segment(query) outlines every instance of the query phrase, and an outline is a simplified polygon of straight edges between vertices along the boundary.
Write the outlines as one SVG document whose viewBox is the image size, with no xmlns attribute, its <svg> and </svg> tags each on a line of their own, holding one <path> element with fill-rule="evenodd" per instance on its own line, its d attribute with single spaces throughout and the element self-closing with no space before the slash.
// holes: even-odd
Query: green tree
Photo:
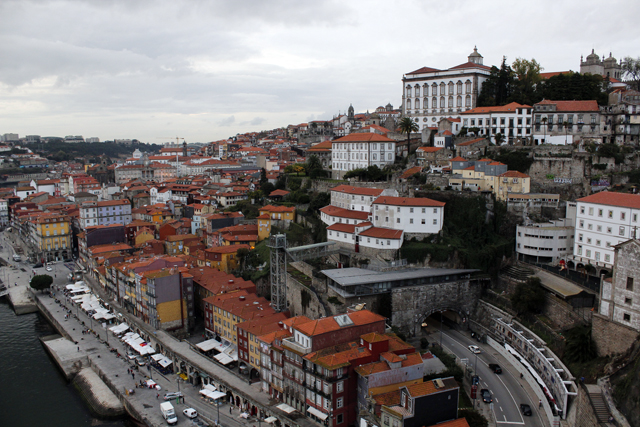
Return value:
<svg viewBox="0 0 640 427">
<path fill-rule="evenodd" d="M 563 359 L 565 359 L 569 362 L 581 363 L 590 361 L 597 357 L 597 353 L 591 332 L 591 328 L 587 326 L 579 326 L 569 330 L 565 334 L 566 342 L 564 350 Z"/>
<path fill-rule="evenodd" d="M 49 275 L 45 274 L 43 275 L 37 275 L 32 278 L 30 282 L 30 287 L 36 290 L 42 291 L 49 288 L 53 282 L 53 278 Z"/>
<path fill-rule="evenodd" d="M 238 260 L 240 268 L 241 271 L 245 270 L 246 266 L 246 261 L 250 253 L 250 250 L 246 248 L 241 248 L 237 250 L 236 256 Z"/>
<path fill-rule="evenodd" d="M 317 193 L 312 197 L 309 205 L 307 211 L 315 215 L 318 215 L 319 209 L 330 204 L 331 198 L 330 194 L 327 192 L 321 192 Z"/>
<path fill-rule="evenodd" d="M 528 60 L 523 58 L 517 58 L 512 64 L 512 69 L 517 79 L 514 83 L 515 88 L 509 99 L 512 102 L 517 102 L 521 104 L 532 105 L 540 100 L 536 92 L 537 87 L 541 80 L 540 72 L 544 69 L 535 59 Z"/>
<path fill-rule="evenodd" d="M 552 100 L 596 100 L 599 105 L 606 105 L 608 101 L 608 97 L 606 90 L 605 83 L 601 75 L 585 74 L 581 74 L 577 72 L 572 72 L 555 75 L 545 80 L 540 83 L 538 93 L 541 98 Z"/>
<path fill-rule="evenodd" d="M 487 419 L 475 409 L 462 409 L 458 412 L 458 416 L 465 418 L 470 427 L 487 427 L 488 423 Z"/>
<path fill-rule="evenodd" d="M 632 80 L 634 82 L 635 90 L 640 91 L 640 57 L 634 59 L 631 57 L 625 57 L 622 63 L 622 70 L 625 76 Z"/>
<path fill-rule="evenodd" d="M 326 176 L 326 172 L 323 168 L 320 160 L 317 155 L 313 154 L 308 158 L 306 163 L 305 168 L 310 178 L 313 179 Z"/>
<path fill-rule="evenodd" d="M 546 301 L 545 292 L 541 285 L 541 280 L 536 277 L 529 277 L 525 283 L 518 284 L 511 298 L 512 307 L 520 314 L 533 313 L 538 313 L 544 308 Z"/>
<path fill-rule="evenodd" d="M 413 132 L 418 132 L 419 128 L 418 124 L 409 117 L 404 117 L 399 121 L 399 125 L 398 125 L 400 132 L 407 135 L 407 154 L 411 153 L 410 152 L 410 134 Z"/>
<path fill-rule="evenodd" d="M 483 84 L 478 99 L 478 106 L 498 106 L 506 104 L 510 98 L 514 89 L 517 85 L 517 81 L 514 73 L 510 66 L 506 62 L 506 57 L 504 57 L 500 68 L 493 66 L 487 79 Z"/>
</svg>

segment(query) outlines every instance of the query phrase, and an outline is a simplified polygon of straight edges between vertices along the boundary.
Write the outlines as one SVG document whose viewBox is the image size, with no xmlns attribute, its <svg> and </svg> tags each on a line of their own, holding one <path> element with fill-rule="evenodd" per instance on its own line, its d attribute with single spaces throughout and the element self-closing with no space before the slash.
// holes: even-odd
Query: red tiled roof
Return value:
<svg viewBox="0 0 640 427">
<path fill-rule="evenodd" d="M 333 191 L 340 192 L 348 194 L 357 195 L 372 196 L 376 196 L 380 195 L 383 191 L 382 189 L 371 188 L 357 187 L 346 185 L 343 184 L 333 188 L 330 190 Z"/>
<path fill-rule="evenodd" d="M 449 70 L 461 69 L 476 68 L 487 70 L 491 70 L 491 67 L 471 62 L 468 62 L 452 67 Z"/>
<path fill-rule="evenodd" d="M 416 74 L 420 74 L 436 72 L 442 71 L 437 69 L 428 67 L 423 67 L 421 68 L 416 70 L 405 74 L 408 74 L 406 75 Z"/>
<path fill-rule="evenodd" d="M 399 177 L 402 179 L 406 179 L 412 176 L 417 173 L 419 173 L 422 171 L 422 167 L 420 166 L 416 166 L 411 168 L 410 168 L 403 172 L 403 174 Z"/>
<path fill-rule="evenodd" d="M 540 73 L 539 75 L 542 80 L 545 80 L 551 77 L 558 75 L 565 74 L 569 74 L 573 72 L 569 70 L 570 71 L 562 71 L 550 72 Z"/>
<path fill-rule="evenodd" d="M 456 162 L 464 162 L 468 161 L 468 160 L 462 157 L 458 156 L 454 158 L 449 161 Z"/>
<path fill-rule="evenodd" d="M 636 209 L 640 209 L 640 195 L 626 193 L 622 193 L 603 191 L 576 200 L 579 202 L 590 203 L 631 208 Z"/>
<path fill-rule="evenodd" d="M 259 209 L 259 211 L 276 212 L 295 212 L 295 207 L 278 206 L 268 205 Z"/>
<path fill-rule="evenodd" d="M 518 171 L 508 171 L 504 173 L 499 175 L 499 177 L 504 177 L 523 178 L 528 178 L 530 177 L 526 174 L 522 173 Z"/>
<path fill-rule="evenodd" d="M 325 229 L 328 229 L 326 230 L 335 231 L 349 233 L 354 233 L 356 225 L 354 224 L 335 223 Z"/>
<path fill-rule="evenodd" d="M 295 326 L 296 329 L 308 336 L 314 336 L 341 329 L 341 327 L 333 316 L 311 321 Z M 384 322 L 385 318 L 368 310 L 362 310 L 346 314 L 351 320 L 355 326 L 357 326 L 379 322 Z"/>
<path fill-rule="evenodd" d="M 344 218 L 363 220 L 368 220 L 369 212 L 351 210 L 338 207 L 332 205 L 328 205 L 320 209 L 320 212 L 324 213 L 330 216 L 334 216 Z"/>
<path fill-rule="evenodd" d="M 332 145 L 332 141 L 325 141 L 314 145 L 308 149 L 306 150 L 309 152 L 326 152 L 331 151 Z"/>
<path fill-rule="evenodd" d="M 443 147 L 420 147 L 415 151 L 424 151 L 422 152 L 429 153 L 436 152 L 443 149 Z"/>
<path fill-rule="evenodd" d="M 398 240 L 402 239 L 403 231 L 401 230 L 396 230 L 384 228 L 372 227 L 358 234 L 361 236 L 385 239 L 393 239 Z"/>
<path fill-rule="evenodd" d="M 375 133 L 353 133 L 346 136 L 337 139 L 333 141 L 333 143 L 350 142 L 391 142 L 395 143 L 396 141 L 392 139 L 386 137 Z"/>
<path fill-rule="evenodd" d="M 555 105 L 558 112 L 599 112 L 598 102 L 594 100 L 582 100 L 578 101 L 574 100 L 570 101 L 554 101 L 546 99 L 534 105 Z"/>
<path fill-rule="evenodd" d="M 458 419 L 440 423 L 433 426 L 442 427 L 469 427 L 469 425 L 466 419 L 467 418 L 460 418 Z"/>
<path fill-rule="evenodd" d="M 398 206 L 406 206 L 429 207 L 441 207 L 445 206 L 445 202 L 438 201 L 427 198 L 412 198 L 402 197 L 382 196 L 374 200 L 373 204 L 389 205 Z"/>
<path fill-rule="evenodd" d="M 290 194 L 290 192 L 285 190 L 278 189 L 273 191 L 269 194 L 269 197 L 280 196 L 285 196 L 289 194 Z"/>
<path fill-rule="evenodd" d="M 495 113 L 501 112 L 510 113 L 515 113 L 517 109 L 529 109 L 533 107 L 525 104 L 521 104 L 514 102 L 501 106 L 497 106 L 479 107 L 469 110 L 460 113 L 461 115 Z"/>
</svg>

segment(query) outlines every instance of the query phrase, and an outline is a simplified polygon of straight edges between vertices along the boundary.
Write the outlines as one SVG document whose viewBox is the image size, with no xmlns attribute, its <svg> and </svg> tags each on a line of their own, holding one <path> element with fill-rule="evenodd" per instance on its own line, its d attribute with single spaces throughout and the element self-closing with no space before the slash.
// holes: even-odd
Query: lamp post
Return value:
<svg viewBox="0 0 640 427">
<path fill-rule="evenodd" d="M 215 399 L 217 410 L 217 414 L 216 425 L 219 425 L 219 404 L 220 406 L 219 398 L 218 398 L 216 399 Z"/>
</svg>

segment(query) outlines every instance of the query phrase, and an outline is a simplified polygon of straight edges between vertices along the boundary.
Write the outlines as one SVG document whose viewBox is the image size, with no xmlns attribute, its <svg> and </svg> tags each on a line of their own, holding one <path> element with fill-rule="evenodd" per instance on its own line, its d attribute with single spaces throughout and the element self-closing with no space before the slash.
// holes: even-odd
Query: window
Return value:
<svg viewBox="0 0 640 427">
<path fill-rule="evenodd" d="M 633 286 L 634 278 L 632 277 L 627 277 L 626 289 L 630 291 L 633 291 Z"/>
<path fill-rule="evenodd" d="M 437 225 L 437 219 L 433 219 L 433 225 Z"/>
<path fill-rule="evenodd" d="M 591 250 L 586 250 L 586 257 L 591 257 Z"/>
<path fill-rule="evenodd" d="M 434 214 L 437 214 L 438 212 L 437 208 L 434 208 L 433 211 Z"/>
<path fill-rule="evenodd" d="M 620 220 L 625 220 L 626 218 L 626 214 L 625 212 L 621 212 L 620 215 Z"/>
<path fill-rule="evenodd" d="M 344 422 L 344 418 L 343 414 L 338 414 L 336 418 L 336 424 L 342 424 Z M 388 416 L 387 419 L 386 425 L 388 425 Z"/>
<path fill-rule="evenodd" d="M 591 217 L 594 213 L 594 209 L 595 208 L 591 207 L 589 209 L 589 215 L 591 215 Z"/>
<path fill-rule="evenodd" d="M 414 208 L 410 208 L 410 213 L 413 213 L 414 212 Z"/>
<path fill-rule="evenodd" d="M 579 225 L 580 228 L 584 228 L 584 221 L 582 220 L 580 220 Z"/>
<path fill-rule="evenodd" d="M 620 227 L 619 230 L 619 234 L 620 236 L 624 236 L 625 234 L 625 227 Z"/>
<path fill-rule="evenodd" d="M 422 208 L 422 213 L 426 213 L 426 208 Z"/>
<path fill-rule="evenodd" d="M 413 218 L 410 218 L 410 224 L 413 224 Z"/>
<path fill-rule="evenodd" d="M 623 320 L 627 322 L 630 322 L 631 318 L 630 319 L 630 314 L 626 313 L 624 313 L 623 316 Z"/>
<path fill-rule="evenodd" d="M 426 220 L 424 218 L 421 220 L 421 224 L 424 225 L 426 224 Z"/>
<path fill-rule="evenodd" d="M 610 210 L 608 212 L 608 218 L 611 218 L 612 220 L 613 216 L 613 212 L 614 211 Z"/>
<path fill-rule="evenodd" d="M 603 216 L 603 209 L 599 209 L 598 212 L 598 216 L 601 217 Z"/>
<path fill-rule="evenodd" d="M 632 305 L 632 299 L 630 298 L 626 298 L 625 296 L 625 304 Z"/>
<path fill-rule="evenodd" d="M 338 393 L 342 393 L 344 390 L 344 381 L 341 381 L 336 384 L 336 392 Z"/>
<path fill-rule="evenodd" d="M 397 221 L 395 222 L 400 223 L 400 218 L 397 218 Z"/>
<path fill-rule="evenodd" d="M 589 223 L 587 228 L 589 229 L 587 230 L 592 230 L 593 228 L 593 224 Z"/>
</svg>

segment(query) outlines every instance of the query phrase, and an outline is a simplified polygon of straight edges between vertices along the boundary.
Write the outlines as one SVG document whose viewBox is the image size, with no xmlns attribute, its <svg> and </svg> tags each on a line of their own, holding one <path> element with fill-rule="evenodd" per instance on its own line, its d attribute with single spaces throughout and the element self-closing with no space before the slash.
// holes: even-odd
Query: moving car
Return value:
<svg viewBox="0 0 640 427">
<path fill-rule="evenodd" d="M 481 352 L 480 348 L 477 346 L 473 345 L 469 345 L 468 348 L 472 353 L 476 354 L 480 354 Z"/>
<path fill-rule="evenodd" d="M 488 367 L 496 374 L 501 374 L 502 372 L 502 371 L 501 367 L 497 364 L 489 364 Z"/>
<path fill-rule="evenodd" d="M 160 404 L 161 414 L 162 412 L 163 417 L 167 422 L 169 425 L 173 425 L 177 424 L 178 420 L 176 416 L 175 411 L 171 403 L 167 402 L 164 402 Z"/>
<path fill-rule="evenodd" d="M 531 416 L 532 414 L 532 413 L 530 405 L 526 404 L 520 404 L 520 408 L 523 415 L 527 416 Z"/>
<path fill-rule="evenodd" d="M 485 403 L 491 403 L 492 401 L 492 396 L 489 390 L 487 389 L 481 389 L 481 393 L 482 399 Z"/>
<path fill-rule="evenodd" d="M 178 398 L 183 396 L 182 392 L 169 392 L 164 395 L 164 400 L 169 400 Z"/>
<path fill-rule="evenodd" d="M 183 410 L 183 414 L 187 417 L 192 419 L 197 417 L 198 415 L 197 411 L 195 409 L 191 408 L 187 408 Z"/>
</svg>

